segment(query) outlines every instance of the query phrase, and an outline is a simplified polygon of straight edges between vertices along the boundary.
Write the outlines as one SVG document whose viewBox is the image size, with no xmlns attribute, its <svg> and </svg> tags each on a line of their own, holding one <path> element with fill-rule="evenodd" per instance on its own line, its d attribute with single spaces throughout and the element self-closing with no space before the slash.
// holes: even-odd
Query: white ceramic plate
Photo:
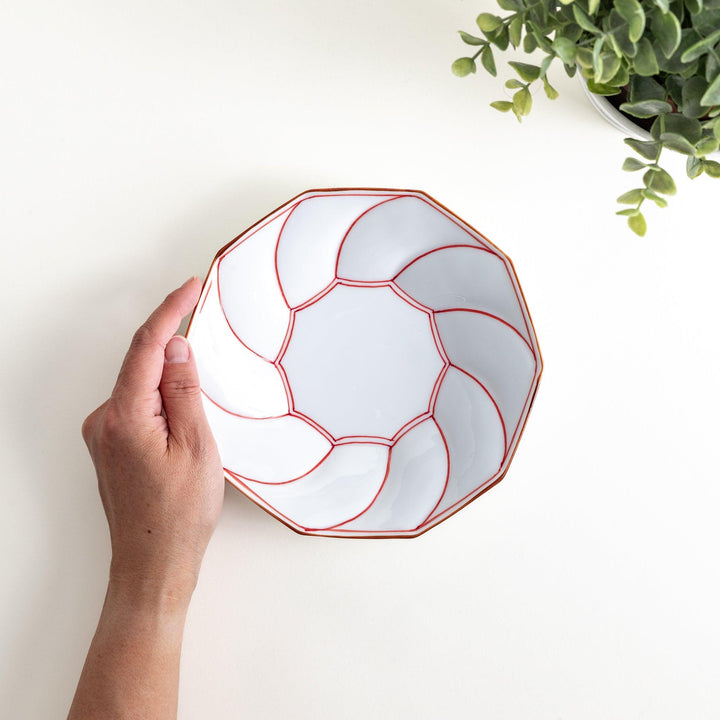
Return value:
<svg viewBox="0 0 720 720">
<path fill-rule="evenodd" d="M 302 534 L 353 537 L 414 537 L 452 515 L 503 477 L 513 456 L 537 388 L 542 365 L 534 330 L 512 264 L 494 245 L 427 195 L 417 191 L 349 189 L 308 191 L 279 208 L 221 250 L 213 262 L 187 334 L 198 362 L 205 406 L 229 482 L 278 519 Z"/>
</svg>

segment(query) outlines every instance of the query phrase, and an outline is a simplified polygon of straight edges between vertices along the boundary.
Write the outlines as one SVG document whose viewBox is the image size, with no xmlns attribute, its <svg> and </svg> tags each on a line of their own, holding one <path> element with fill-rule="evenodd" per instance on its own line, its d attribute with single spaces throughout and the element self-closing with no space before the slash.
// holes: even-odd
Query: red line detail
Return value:
<svg viewBox="0 0 720 720">
<path fill-rule="evenodd" d="M 392 440 L 381 436 L 343 436 L 334 441 L 336 445 L 359 444 L 369 444 L 384 445 L 390 447 L 392 444 Z"/>
<path fill-rule="evenodd" d="M 316 528 L 319 530 L 330 530 L 351 522 L 359 517 L 369 510 L 377 499 L 385 486 L 389 474 L 392 452 L 392 448 L 389 448 L 386 466 L 386 470 L 380 487 L 371 501 L 363 510 L 352 517 L 335 525 L 322 528 Z"/>
<path fill-rule="evenodd" d="M 507 455 L 508 447 L 506 426 L 500 409 L 495 399 L 483 383 L 470 373 L 463 369 L 451 363 L 450 366 L 451 367 L 468 377 L 480 386 L 490 399 L 497 413 L 501 423 L 503 434 L 504 445 L 505 451 L 500 465 L 502 465 Z"/>
<path fill-rule="evenodd" d="M 285 353 L 289 344 L 292 334 L 294 328 L 295 318 L 295 311 L 291 309 L 290 316 L 286 333 L 283 343 L 273 363 L 274 364 L 279 364 L 281 359 Z"/>
<path fill-rule="evenodd" d="M 392 281 L 387 281 L 387 286 L 402 300 L 414 308 L 426 314 L 432 313 L 432 309 L 419 302 L 406 293 Z"/>
<path fill-rule="evenodd" d="M 535 361 L 536 369 L 537 367 L 537 357 L 533 347 L 517 328 L 515 328 L 512 324 L 497 316 L 488 312 L 469 308 L 448 308 L 441 310 L 435 310 L 434 313 L 439 314 L 453 312 L 463 312 L 472 313 L 485 316 L 495 320 L 510 328 L 524 343 L 529 349 Z"/>
<path fill-rule="evenodd" d="M 392 444 L 394 445 L 405 435 L 413 429 L 427 420 L 432 418 L 430 412 L 425 412 L 412 419 L 399 429 L 392 438 Z"/>
<path fill-rule="evenodd" d="M 284 206 L 279 208 L 270 215 L 239 235 L 232 241 L 226 247 L 217 257 L 218 262 L 243 243 L 262 229 L 273 222 L 280 217 L 286 212 L 294 210 L 295 204 L 279 212 Z M 294 202 L 291 199 L 290 203 Z"/>
<path fill-rule="evenodd" d="M 244 347 L 258 357 L 268 362 L 272 363 L 273 361 L 249 347 L 239 336 L 235 331 L 230 323 L 225 311 L 222 300 L 221 289 L 220 291 L 219 274 L 220 265 L 219 261 L 216 267 L 218 300 L 222 314 L 231 332 L 234 336 L 241 344 Z"/>
<path fill-rule="evenodd" d="M 337 278 L 333 278 L 333 280 L 322 290 L 303 303 L 292 308 L 296 313 L 316 303 L 328 294 L 338 283 Z"/>
<path fill-rule="evenodd" d="M 255 491 L 244 482 L 242 477 L 224 467 L 224 472 L 228 475 L 230 480 L 234 484 L 247 496 L 253 496 L 258 499 L 261 507 L 277 518 L 282 518 L 291 528 L 298 528 L 308 534 L 312 529 L 301 525 L 278 510 L 264 499 L 260 494 Z"/>
<path fill-rule="evenodd" d="M 438 395 L 442 384 L 447 374 L 448 369 L 451 365 L 447 360 L 439 374 L 433 387 L 430 400 L 429 409 L 430 414 L 434 414 Z"/>
<path fill-rule="evenodd" d="M 321 425 L 303 413 L 294 409 L 290 411 L 289 415 L 304 421 L 314 429 L 320 433 L 333 445 L 338 444 L 335 438 Z"/>
<path fill-rule="evenodd" d="M 289 409 L 289 414 L 292 414 L 294 410 L 294 399 L 292 391 L 287 375 L 283 366 L 278 362 L 273 363 L 278 370 L 281 376 L 285 391 Z"/>
<path fill-rule="evenodd" d="M 341 252 L 349 234 L 360 219 L 373 210 L 381 205 L 398 199 L 402 197 L 416 197 L 403 194 L 401 195 L 394 195 L 372 206 L 357 216 L 348 229 L 342 239 L 337 251 L 335 267 L 335 276 L 338 277 L 339 263 Z"/>
<path fill-rule="evenodd" d="M 335 448 L 331 446 L 327 453 L 310 469 L 304 473 L 298 476 L 285 481 L 277 482 L 264 481 L 240 475 L 240 474 L 230 471 L 236 478 L 264 485 L 277 486 L 290 484 L 307 476 L 317 469 L 328 457 Z"/>
<path fill-rule="evenodd" d="M 210 282 L 208 286 L 202 302 L 198 311 L 198 313 L 202 313 L 204 307 L 208 297 L 212 288 L 212 280 L 210 280 Z"/>
<path fill-rule="evenodd" d="M 278 419 L 289 415 L 289 412 L 281 415 L 256 417 L 242 414 L 231 411 L 213 399 L 205 390 L 201 389 L 201 393 L 214 405 L 228 414 L 237 417 L 245 419 L 256 420 Z"/>
<path fill-rule="evenodd" d="M 433 417 L 432 419 L 437 428 L 443 442 L 446 455 L 446 476 L 444 486 L 441 495 L 434 506 L 422 522 L 413 529 L 417 529 L 421 527 L 430 520 L 433 514 L 440 505 L 446 493 L 449 484 L 450 470 L 450 456 L 447 441 L 443 432 L 436 420 Z"/>
<path fill-rule="evenodd" d="M 294 205 L 283 222 L 283 223 L 280 229 L 276 243 L 274 255 L 274 267 L 279 289 L 283 299 L 287 307 L 291 308 L 285 294 L 279 274 L 278 261 L 279 244 L 288 221 L 295 211 L 306 199 L 304 199 Z"/>
<path fill-rule="evenodd" d="M 470 244 L 462 244 L 457 243 L 443 246 L 426 251 L 408 263 L 393 277 L 393 281 L 397 280 L 398 276 L 400 275 L 412 265 L 422 259 L 431 254 L 444 250 L 456 248 L 465 248 L 482 251 L 491 254 L 500 259 L 496 252 L 486 247 Z M 477 241 L 477 237 L 472 239 Z"/>
</svg>

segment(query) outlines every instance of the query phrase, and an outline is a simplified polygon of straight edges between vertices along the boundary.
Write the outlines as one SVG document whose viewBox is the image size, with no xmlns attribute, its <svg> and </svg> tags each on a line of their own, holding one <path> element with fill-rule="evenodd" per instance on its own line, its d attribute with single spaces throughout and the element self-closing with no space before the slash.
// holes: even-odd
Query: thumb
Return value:
<svg viewBox="0 0 720 720">
<path fill-rule="evenodd" d="M 199 380 L 196 364 L 187 339 L 181 336 L 172 336 L 165 348 L 165 360 L 159 388 L 167 420 L 170 435 L 182 443 L 195 440 L 209 432 L 209 429 L 202 404 Z"/>
</svg>

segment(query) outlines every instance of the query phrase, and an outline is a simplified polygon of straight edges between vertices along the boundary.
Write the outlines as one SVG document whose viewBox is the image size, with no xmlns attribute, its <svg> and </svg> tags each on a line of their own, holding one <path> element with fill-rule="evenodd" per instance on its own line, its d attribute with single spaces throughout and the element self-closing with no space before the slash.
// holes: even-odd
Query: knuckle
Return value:
<svg viewBox="0 0 720 720">
<path fill-rule="evenodd" d="M 195 396 L 200 394 L 200 386 L 199 382 L 196 378 L 184 376 L 169 378 L 163 383 L 163 395 L 167 397 L 182 397 Z"/>
</svg>

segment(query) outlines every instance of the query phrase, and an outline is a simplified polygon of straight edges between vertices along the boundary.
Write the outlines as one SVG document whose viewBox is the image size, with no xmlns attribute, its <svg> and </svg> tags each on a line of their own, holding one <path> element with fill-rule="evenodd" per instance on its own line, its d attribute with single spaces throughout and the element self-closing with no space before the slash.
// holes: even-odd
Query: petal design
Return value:
<svg viewBox="0 0 720 720">
<path fill-rule="evenodd" d="M 422 199 L 411 196 L 404 196 L 380 205 L 360 217 L 349 232 L 340 250 L 338 264 L 338 277 L 359 281 L 375 281 L 390 280 L 409 263 L 423 253 L 448 245 L 463 245 L 478 247 L 480 242 L 459 224 Z"/>
<path fill-rule="evenodd" d="M 275 251 L 281 228 L 292 209 L 288 209 L 244 238 L 218 260 L 218 277 L 220 301 L 230 327 L 241 342 L 258 354 L 271 361 L 276 357 L 284 341 L 289 322 L 290 312 L 282 296 L 275 267 Z"/>
<path fill-rule="evenodd" d="M 383 485 L 387 472 L 389 447 L 372 444 L 349 444 L 335 447 L 321 464 L 310 472 L 294 481 L 282 484 L 269 485 L 243 480 L 243 484 L 267 504 L 303 528 L 322 529 L 330 528 L 347 521 L 362 512 L 371 504 Z"/>
<path fill-rule="evenodd" d="M 284 482 L 302 475 L 316 466 L 330 452 L 331 444 L 323 435 L 301 419 L 288 415 L 280 418 L 262 419 L 243 418 L 229 413 L 203 397 L 205 411 L 219 450 L 224 467 L 237 475 L 270 483 Z"/>
<path fill-rule="evenodd" d="M 430 419 L 418 424 L 399 439 L 392 449 L 387 479 L 376 499 L 368 509 L 357 518 L 336 529 L 368 532 L 379 531 L 401 531 L 416 527 L 422 523 L 434 509 L 443 494 L 448 478 L 448 459 L 445 443 L 434 420 Z"/>
<path fill-rule="evenodd" d="M 284 415 L 288 413 L 287 397 L 280 373 L 275 366 L 257 355 L 240 343 L 232 332 L 224 316 L 220 305 L 216 281 L 212 281 L 189 330 L 188 338 L 192 344 L 203 392 L 214 402 L 230 412 L 250 417 L 261 418 Z"/>
<path fill-rule="evenodd" d="M 497 408 L 488 393 L 473 379 L 455 368 L 450 368 L 441 387 L 436 404 L 435 419 L 447 443 L 449 458 L 449 476 L 447 488 L 432 517 L 437 517 L 465 498 L 478 492 L 499 472 L 505 456 L 505 433 Z"/>
<path fill-rule="evenodd" d="M 367 210 L 393 196 L 374 195 L 329 195 L 309 198 L 298 203 L 287 219 L 277 246 L 277 270 L 281 288 L 290 307 L 296 307 L 308 301 L 327 287 L 335 278 L 338 251 L 343 239 L 355 220 Z"/>
<path fill-rule="evenodd" d="M 480 310 L 501 318 L 517 329 L 526 340 L 530 341 L 526 321 L 519 300 L 519 295 L 504 260 L 494 253 L 479 248 L 459 247 L 450 247 L 433 251 L 415 260 L 398 275 L 394 282 L 406 293 L 422 304 L 435 310 L 462 308 Z"/>
<path fill-rule="evenodd" d="M 537 367 L 534 354 L 527 342 L 517 331 L 499 319 L 474 311 L 447 311 L 436 313 L 437 326 L 446 352 L 452 364 L 466 371 L 485 386 L 498 405 L 506 427 L 509 446 L 513 442 L 519 422 L 527 407 Z"/>
</svg>

